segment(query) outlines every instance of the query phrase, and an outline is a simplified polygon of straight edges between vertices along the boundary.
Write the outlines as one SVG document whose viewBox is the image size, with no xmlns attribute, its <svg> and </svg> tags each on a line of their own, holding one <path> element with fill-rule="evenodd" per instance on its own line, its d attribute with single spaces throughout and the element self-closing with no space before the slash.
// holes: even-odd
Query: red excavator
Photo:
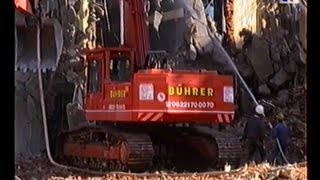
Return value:
<svg viewBox="0 0 320 180">
<path fill-rule="evenodd" d="M 160 52 L 150 52 L 148 26 L 146 22 L 145 4 L 143 0 L 119 0 L 114 2 L 114 11 L 119 13 L 119 22 L 114 22 L 118 25 L 119 45 L 99 48 L 84 51 L 85 63 L 85 84 L 82 107 L 87 124 L 62 133 L 58 138 L 56 154 L 59 163 L 80 168 L 107 171 L 147 170 L 151 167 L 175 167 L 186 169 L 191 165 L 199 169 L 203 168 L 224 166 L 226 163 L 237 166 L 242 155 L 241 144 L 238 137 L 209 128 L 213 124 L 222 124 L 227 125 L 233 123 L 235 111 L 234 96 L 234 76 L 221 75 L 214 71 L 198 70 L 154 69 L 147 66 L 153 60 L 157 58 Z"/>
</svg>

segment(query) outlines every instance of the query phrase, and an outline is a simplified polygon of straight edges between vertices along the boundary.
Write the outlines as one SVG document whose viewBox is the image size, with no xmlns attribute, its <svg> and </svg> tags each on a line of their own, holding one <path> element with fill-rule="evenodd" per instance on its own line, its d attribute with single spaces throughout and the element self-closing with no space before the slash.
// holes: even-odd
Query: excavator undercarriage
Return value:
<svg viewBox="0 0 320 180">
<path fill-rule="evenodd" d="M 144 134 L 130 134 L 116 131 L 112 128 L 94 127 L 85 127 L 77 130 L 61 134 L 59 139 L 63 143 L 58 143 L 57 150 L 59 158 L 58 159 L 62 160 L 62 163 L 72 165 L 81 168 L 88 168 L 99 171 L 113 171 L 144 170 L 151 166 L 152 160 L 154 153 L 152 146 L 152 143 L 149 136 Z"/>
<path fill-rule="evenodd" d="M 226 163 L 236 168 L 244 154 L 238 137 L 231 134 L 222 133 L 207 127 L 200 127 L 203 131 L 195 128 L 187 127 L 181 127 L 141 128 L 125 126 L 126 127 L 117 127 L 110 125 L 106 126 L 90 126 L 84 127 L 68 132 L 62 133 L 59 138 L 59 142 L 57 145 L 57 158 L 62 164 L 66 164 L 81 168 L 87 168 L 98 171 L 133 171 L 138 172 L 159 169 L 176 169 L 176 171 L 204 171 L 210 169 L 222 169 Z M 205 132 L 210 130 L 210 133 Z"/>
</svg>

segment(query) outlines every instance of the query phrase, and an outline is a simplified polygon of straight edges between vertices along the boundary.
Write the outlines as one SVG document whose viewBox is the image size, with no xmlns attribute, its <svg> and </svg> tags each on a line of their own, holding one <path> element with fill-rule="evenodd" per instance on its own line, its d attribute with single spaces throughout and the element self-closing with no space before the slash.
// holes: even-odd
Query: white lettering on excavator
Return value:
<svg viewBox="0 0 320 180">
<path fill-rule="evenodd" d="M 214 108 L 215 105 L 214 102 L 209 101 L 207 102 L 199 102 L 183 101 L 167 101 L 166 103 L 166 107 L 169 108 L 201 108 L 199 109 L 208 108 L 210 109 Z"/>
<path fill-rule="evenodd" d="M 125 109 L 125 104 L 109 104 L 108 109 L 111 110 L 125 110 L 126 108 Z"/>
</svg>

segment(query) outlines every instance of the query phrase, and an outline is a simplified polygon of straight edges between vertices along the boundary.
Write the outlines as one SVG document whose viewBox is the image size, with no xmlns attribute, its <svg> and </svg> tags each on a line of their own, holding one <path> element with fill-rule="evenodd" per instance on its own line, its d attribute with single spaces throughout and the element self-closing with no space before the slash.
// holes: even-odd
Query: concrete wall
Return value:
<svg viewBox="0 0 320 180">
<path fill-rule="evenodd" d="M 25 74 L 16 74 L 15 83 L 15 145 L 15 156 L 21 154 L 24 156 L 38 155 L 44 148 L 44 139 L 42 122 L 39 104 L 39 95 L 37 79 L 35 75 Z"/>
<path fill-rule="evenodd" d="M 268 18 L 266 14 L 266 10 L 274 12 L 279 7 L 277 3 L 267 0 L 234 0 L 234 37 L 236 42 L 236 46 L 239 48 L 242 46 L 243 42 L 239 36 L 239 32 L 244 28 L 250 30 L 254 33 L 260 33 L 263 29 Z M 307 49 L 307 40 L 306 36 L 307 30 L 307 7 L 301 3 L 299 4 L 300 12 L 298 16 L 299 22 L 299 40 L 301 41 L 303 49 Z M 275 22 L 270 22 L 272 27 L 279 24 L 279 19 L 277 19 L 273 16 L 271 19 Z M 263 4 L 268 4 L 266 5 Z"/>
<path fill-rule="evenodd" d="M 258 0 L 234 0 L 234 36 L 236 43 L 237 48 L 241 48 L 243 43 L 242 39 L 240 38 L 239 33 L 243 28 L 250 30 L 254 33 L 257 31 L 257 4 Z"/>
</svg>

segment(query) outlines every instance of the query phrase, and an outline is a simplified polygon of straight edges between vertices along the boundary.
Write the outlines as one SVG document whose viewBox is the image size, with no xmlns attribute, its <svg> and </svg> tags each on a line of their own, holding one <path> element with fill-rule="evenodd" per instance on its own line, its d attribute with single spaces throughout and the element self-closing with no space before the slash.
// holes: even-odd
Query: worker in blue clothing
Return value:
<svg viewBox="0 0 320 180">
<path fill-rule="evenodd" d="M 273 128 L 272 133 L 272 137 L 275 141 L 275 143 L 276 143 L 271 155 L 271 162 L 280 163 L 280 164 L 284 164 L 285 162 L 283 155 L 284 155 L 285 157 L 288 149 L 289 137 L 289 130 L 287 126 L 283 123 L 285 117 L 284 116 L 281 112 L 276 115 L 276 120 L 278 121 L 277 125 Z M 283 153 L 284 154 L 282 155 L 277 142 L 277 138 L 278 139 Z"/>
</svg>

